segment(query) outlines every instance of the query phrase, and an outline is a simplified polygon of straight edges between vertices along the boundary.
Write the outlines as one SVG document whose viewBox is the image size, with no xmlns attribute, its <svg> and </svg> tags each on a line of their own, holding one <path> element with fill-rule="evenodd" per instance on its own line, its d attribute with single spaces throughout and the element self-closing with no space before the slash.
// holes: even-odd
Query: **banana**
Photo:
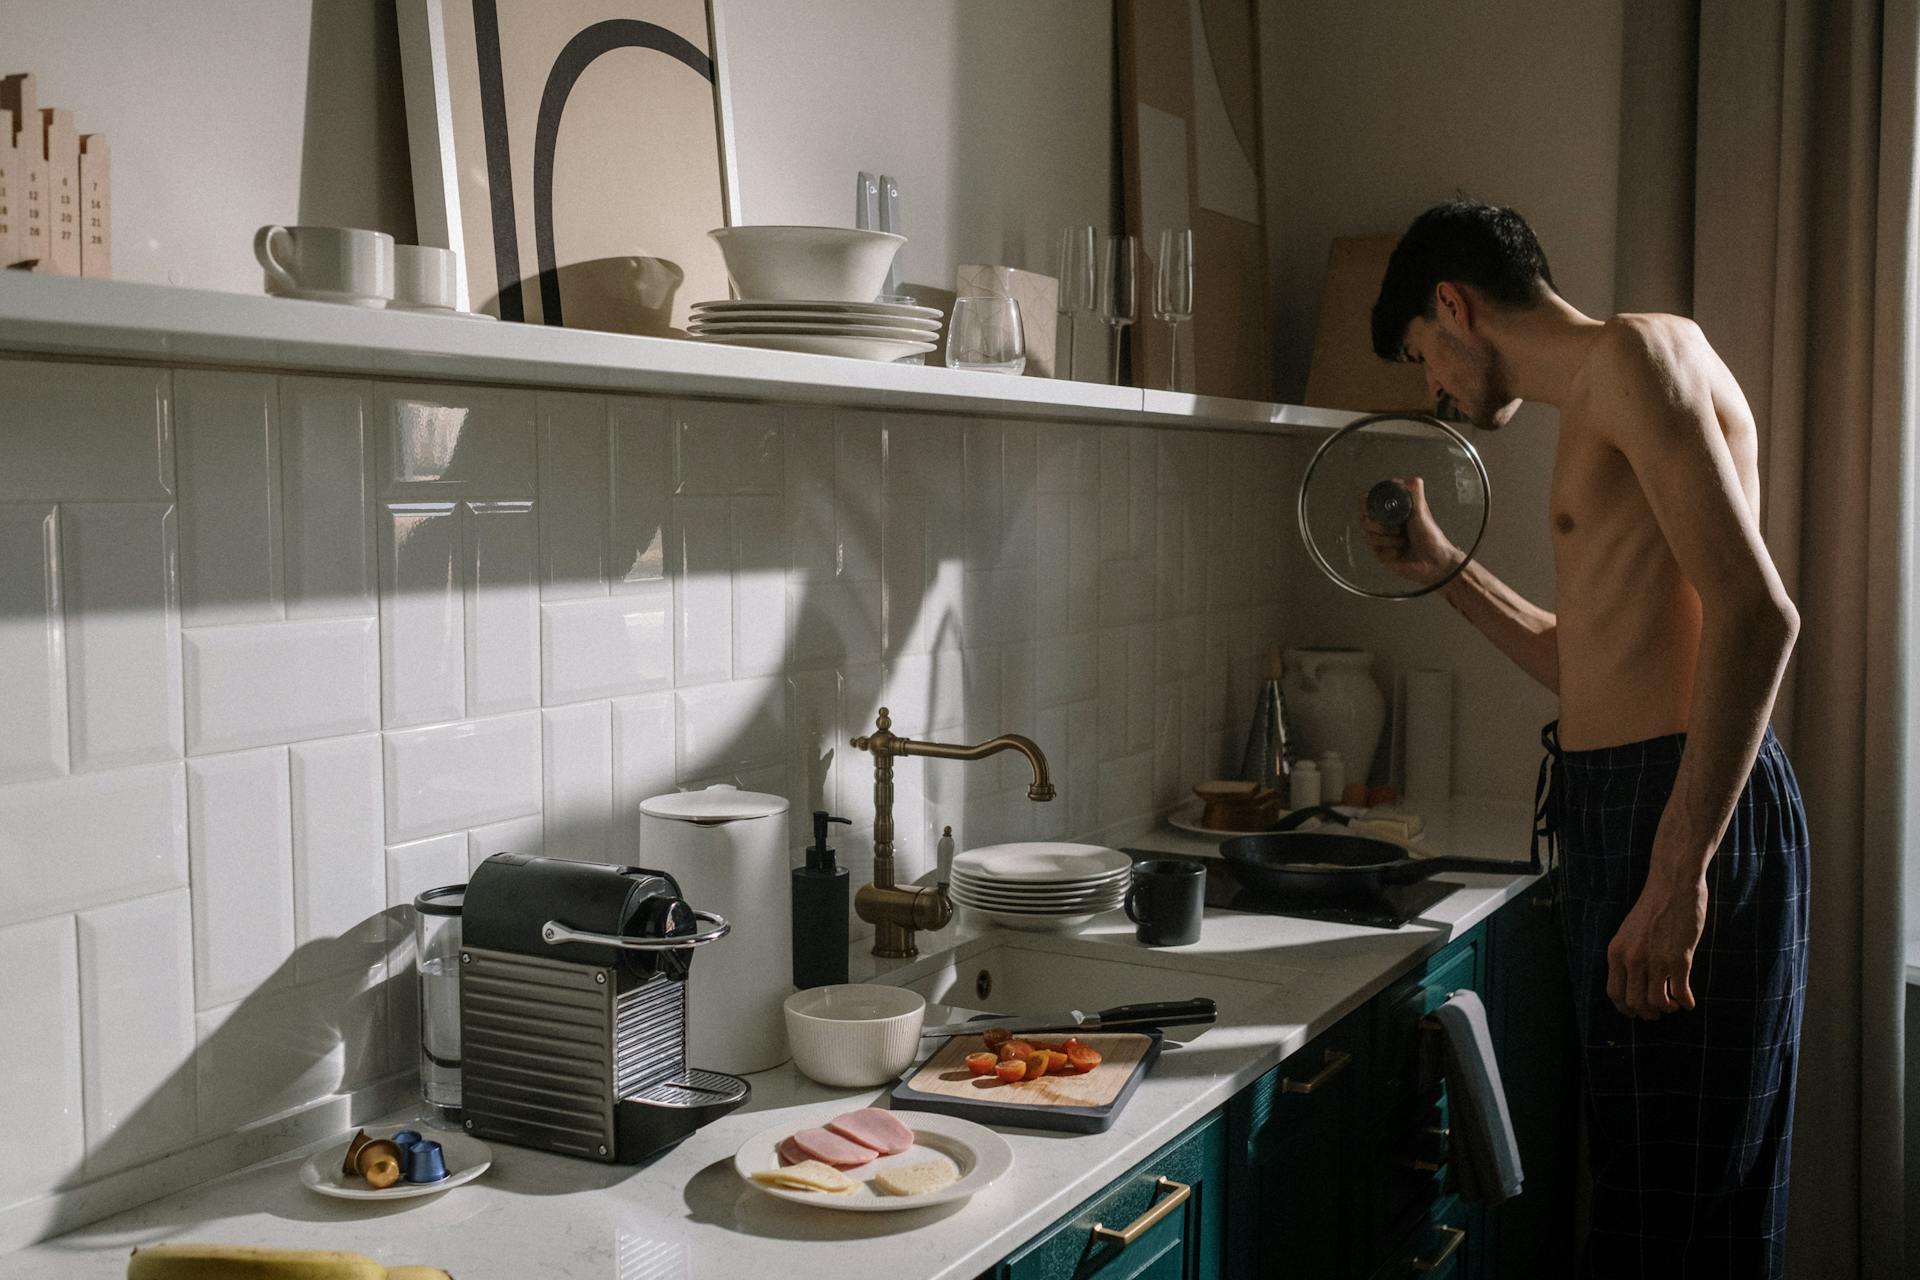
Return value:
<svg viewBox="0 0 1920 1280">
<path fill-rule="evenodd" d="M 127 1280 L 450 1280 L 446 1272 L 433 1268 L 412 1266 L 389 1268 L 362 1254 L 340 1251 L 279 1249 L 263 1247 L 164 1243 L 137 1248 L 128 1260 Z"/>
</svg>

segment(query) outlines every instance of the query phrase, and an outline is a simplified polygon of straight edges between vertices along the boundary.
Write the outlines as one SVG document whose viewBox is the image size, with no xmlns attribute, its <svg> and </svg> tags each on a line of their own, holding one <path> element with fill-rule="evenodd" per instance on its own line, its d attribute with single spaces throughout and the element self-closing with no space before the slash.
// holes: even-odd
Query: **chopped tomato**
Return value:
<svg viewBox="0 0 1920 1280">
<path fill-rule="evenodd" d="M 1070 1056 L 1065 1052 L 1049 1049 L 1044 1051 L 1049 1059 L 1049 1071 L 1057 1074 L 1066 1069 L 1070 1063 Z"/>
<path fill-rule="evenodd" d="M 1011 1032 L 1004 1028 L 997 1027 L 987 1029 L 983 1034 L 983 1040 L 987 1050 L 996 1051 L 1011 1038 Z"/>
<path fill-rule="evenodd" d="M 1090 1046 L 1075 1043 L 1069 1046 L 1067 1053 L 1068 1059 L 1077 1070 L 1088 1071 L 1098 1066 L 1102 1060 L 1102 1055 L 1095 1049 Z"/>
<path fill-rule="evenodd" d="M 1010 1039 L 999 1047 L 998 1054 L 1001 1060 L 1022 1059 L 1030 1057 L 1035 1050 L 1029 1042 L 1019 1039 Z"/>
<path fill-rule="evenodd" d="M 1046 1075 L 1051 1064 L 1051 1059 L 1045 1050 L 1037 1050 L 1026 1059 L 1026 1073 L 1025 1078 L 1031 1080 L 1038 1079 Z"/>
<path fill-rule="evenodd" d="M 986 1052 L 967 1054 L 965 1061 L 968 1071 L 975 1076 L 986 1076 L 994 1073 L 998 1059 L 994 1054 Z"/>
<path fill-rule="evenodd" d="M 1007 1059 L 996 1062 L 994 1069 L 1000 1082 L 1009 1084 L 1018 1082 L 1025 1078 L 1027 1071 L 1027 1062 L 1016 1059 Z"/>
</svg>

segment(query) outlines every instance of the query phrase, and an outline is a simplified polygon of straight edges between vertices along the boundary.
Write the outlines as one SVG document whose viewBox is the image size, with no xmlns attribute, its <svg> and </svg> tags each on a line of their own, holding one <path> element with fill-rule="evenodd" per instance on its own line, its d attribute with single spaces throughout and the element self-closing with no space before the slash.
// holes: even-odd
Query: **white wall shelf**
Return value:
<svg viewBox="0 0 1920 1280">
<path fill-rule="evenodd" d="M 1348 412 L 1095 384 L 722 347 L 692 342 L 355 307 L 144 284 L 0 273 L 0 353 L 449 380 L 1022 418 L 1305 435 L 1322 435 L 1359 415 Z"/>
</svg>

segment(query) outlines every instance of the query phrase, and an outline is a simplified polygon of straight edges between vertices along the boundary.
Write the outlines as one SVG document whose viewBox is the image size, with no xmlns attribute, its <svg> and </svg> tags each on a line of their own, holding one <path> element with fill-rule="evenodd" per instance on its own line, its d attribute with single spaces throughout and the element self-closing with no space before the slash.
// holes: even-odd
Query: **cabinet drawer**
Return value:
<svg viewBox="0 0 1920 1280">
<path fill-rule="evenodd" d="M 1391 989 L 1379 1001 L 1375 1045 L 1377 1103 L 1384 1121 L 1419 1098 L 1430 1096 L 1441 1084 L 1438 1034 L 1422 1028 L 1423 1020 L 1447 1000 L 1452 991 L 1473 987 L 1478 948 L 1470 942 L 1440 955 L 1423 976 Z"/>
<path fill-rule="evenodd" d="M 1218 1112 L 1134 1168 L 1071 1215 L 1005 1261 L 998 1274 L 1008 1280 L 1215 1280 L 1224 1273 L 1225 1119 Z"/>
<path fill-rule="evenodd" d="M 1469 1209 L 1458 1197 L 1449 1197 L 1425 1220 L 1408 1233 L 1391 1255 L 1373 1274 L 1370 1280 L 1456 1280 L 1469 1274 L 1470 1252 L 1475 1243 L 1468 1234 Z"/>
</svg>

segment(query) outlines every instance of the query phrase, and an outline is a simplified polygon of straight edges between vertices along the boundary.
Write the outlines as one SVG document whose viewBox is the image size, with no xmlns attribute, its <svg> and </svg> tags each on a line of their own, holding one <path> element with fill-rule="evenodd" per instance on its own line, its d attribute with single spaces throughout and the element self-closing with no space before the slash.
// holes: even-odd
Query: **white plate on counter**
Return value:
<svg viewBox="0 0 1920 1280">
<path fill-rule="evenodd" d="M 1065 842 L 1022 842 L 973 848 L 954 857 L 953 874 L 979 880 L 1008 882 L 1035 886 L 1074 887 L 1103 880 L 1130 871 L 1133 861 L 1124 853 L 1107 847 Z"/>
<path fill-rule="evenodd" d="M 999 1134 L 971 1121 L 933 1113 L 897 1112 L 900 1119 L 914 1129 L 916 1142 L 908 1151 L 892 1156 L 878 1156 L 868 1163 L 843 1172 L 858 1184 L 853 1191 L 844 1193 L 809 1192 L 754 1183 L 752 1173 L 780 1168 L 777 1145 L 804 1126 L 790 1121 L 764 1130 L 748 1139 L 737 1151 L 733 1164 L 742 1180 L 764 1193 L 793 1203 L 841 1211 L 880 1212 L 916 1209 L 962 1200 L 990 1186 L 1012 1168 L 1013 1150 Z M 915 1196 L 891 1196 L 874 1189 L 870 1180 L 883 1170 L 913 1166 L 937 1160 L 948 1161 L 959 1175 L 955 1182 L 939 1190 Z"/>
<path fill-rule="evenodd" d="M 940 328 L 940 321 L 916 317 L 871 316 L 861 313 L 838 313 L 810 310 L 789 311 L 747 310 L 716 313 L 696 310 L 691 317 L 691 323 L 699 325 L 790 324 L 873 325 L 935 334 Z"/>
<path fill-rule="evenodd" d="M 694 335 L 769 334 L 815 335 L 893 339 L 909 342 L 933 342 L 937 337 L 937 333 L 895 326 L 858 324 L 708 321 L 695 320 L 689 324 L 688 331 Z"/>
<path fill-rule="evenodd" d="M 486 1143 L 457 1131 L 429 1130 L 423 1128 L 415 1130 L 440 1145 L 449 1176 L 434 1183 L 410 1183 L 403 1180 L 385 1189 L 373 1189 L 358 1174 L 348 1175 L 341 1170 L 348 1143 L 337 1142 L 308 1157 L 299 1169 L 300 1182 L 319 1194 L 345 1199 L 382 1201 L 436 1195 L 477 1179 L 491 1166 L 493 1156 Z M 371 1137 L 389 1139 L 401 1129 L 368 1131 Z"/>
</svg>

